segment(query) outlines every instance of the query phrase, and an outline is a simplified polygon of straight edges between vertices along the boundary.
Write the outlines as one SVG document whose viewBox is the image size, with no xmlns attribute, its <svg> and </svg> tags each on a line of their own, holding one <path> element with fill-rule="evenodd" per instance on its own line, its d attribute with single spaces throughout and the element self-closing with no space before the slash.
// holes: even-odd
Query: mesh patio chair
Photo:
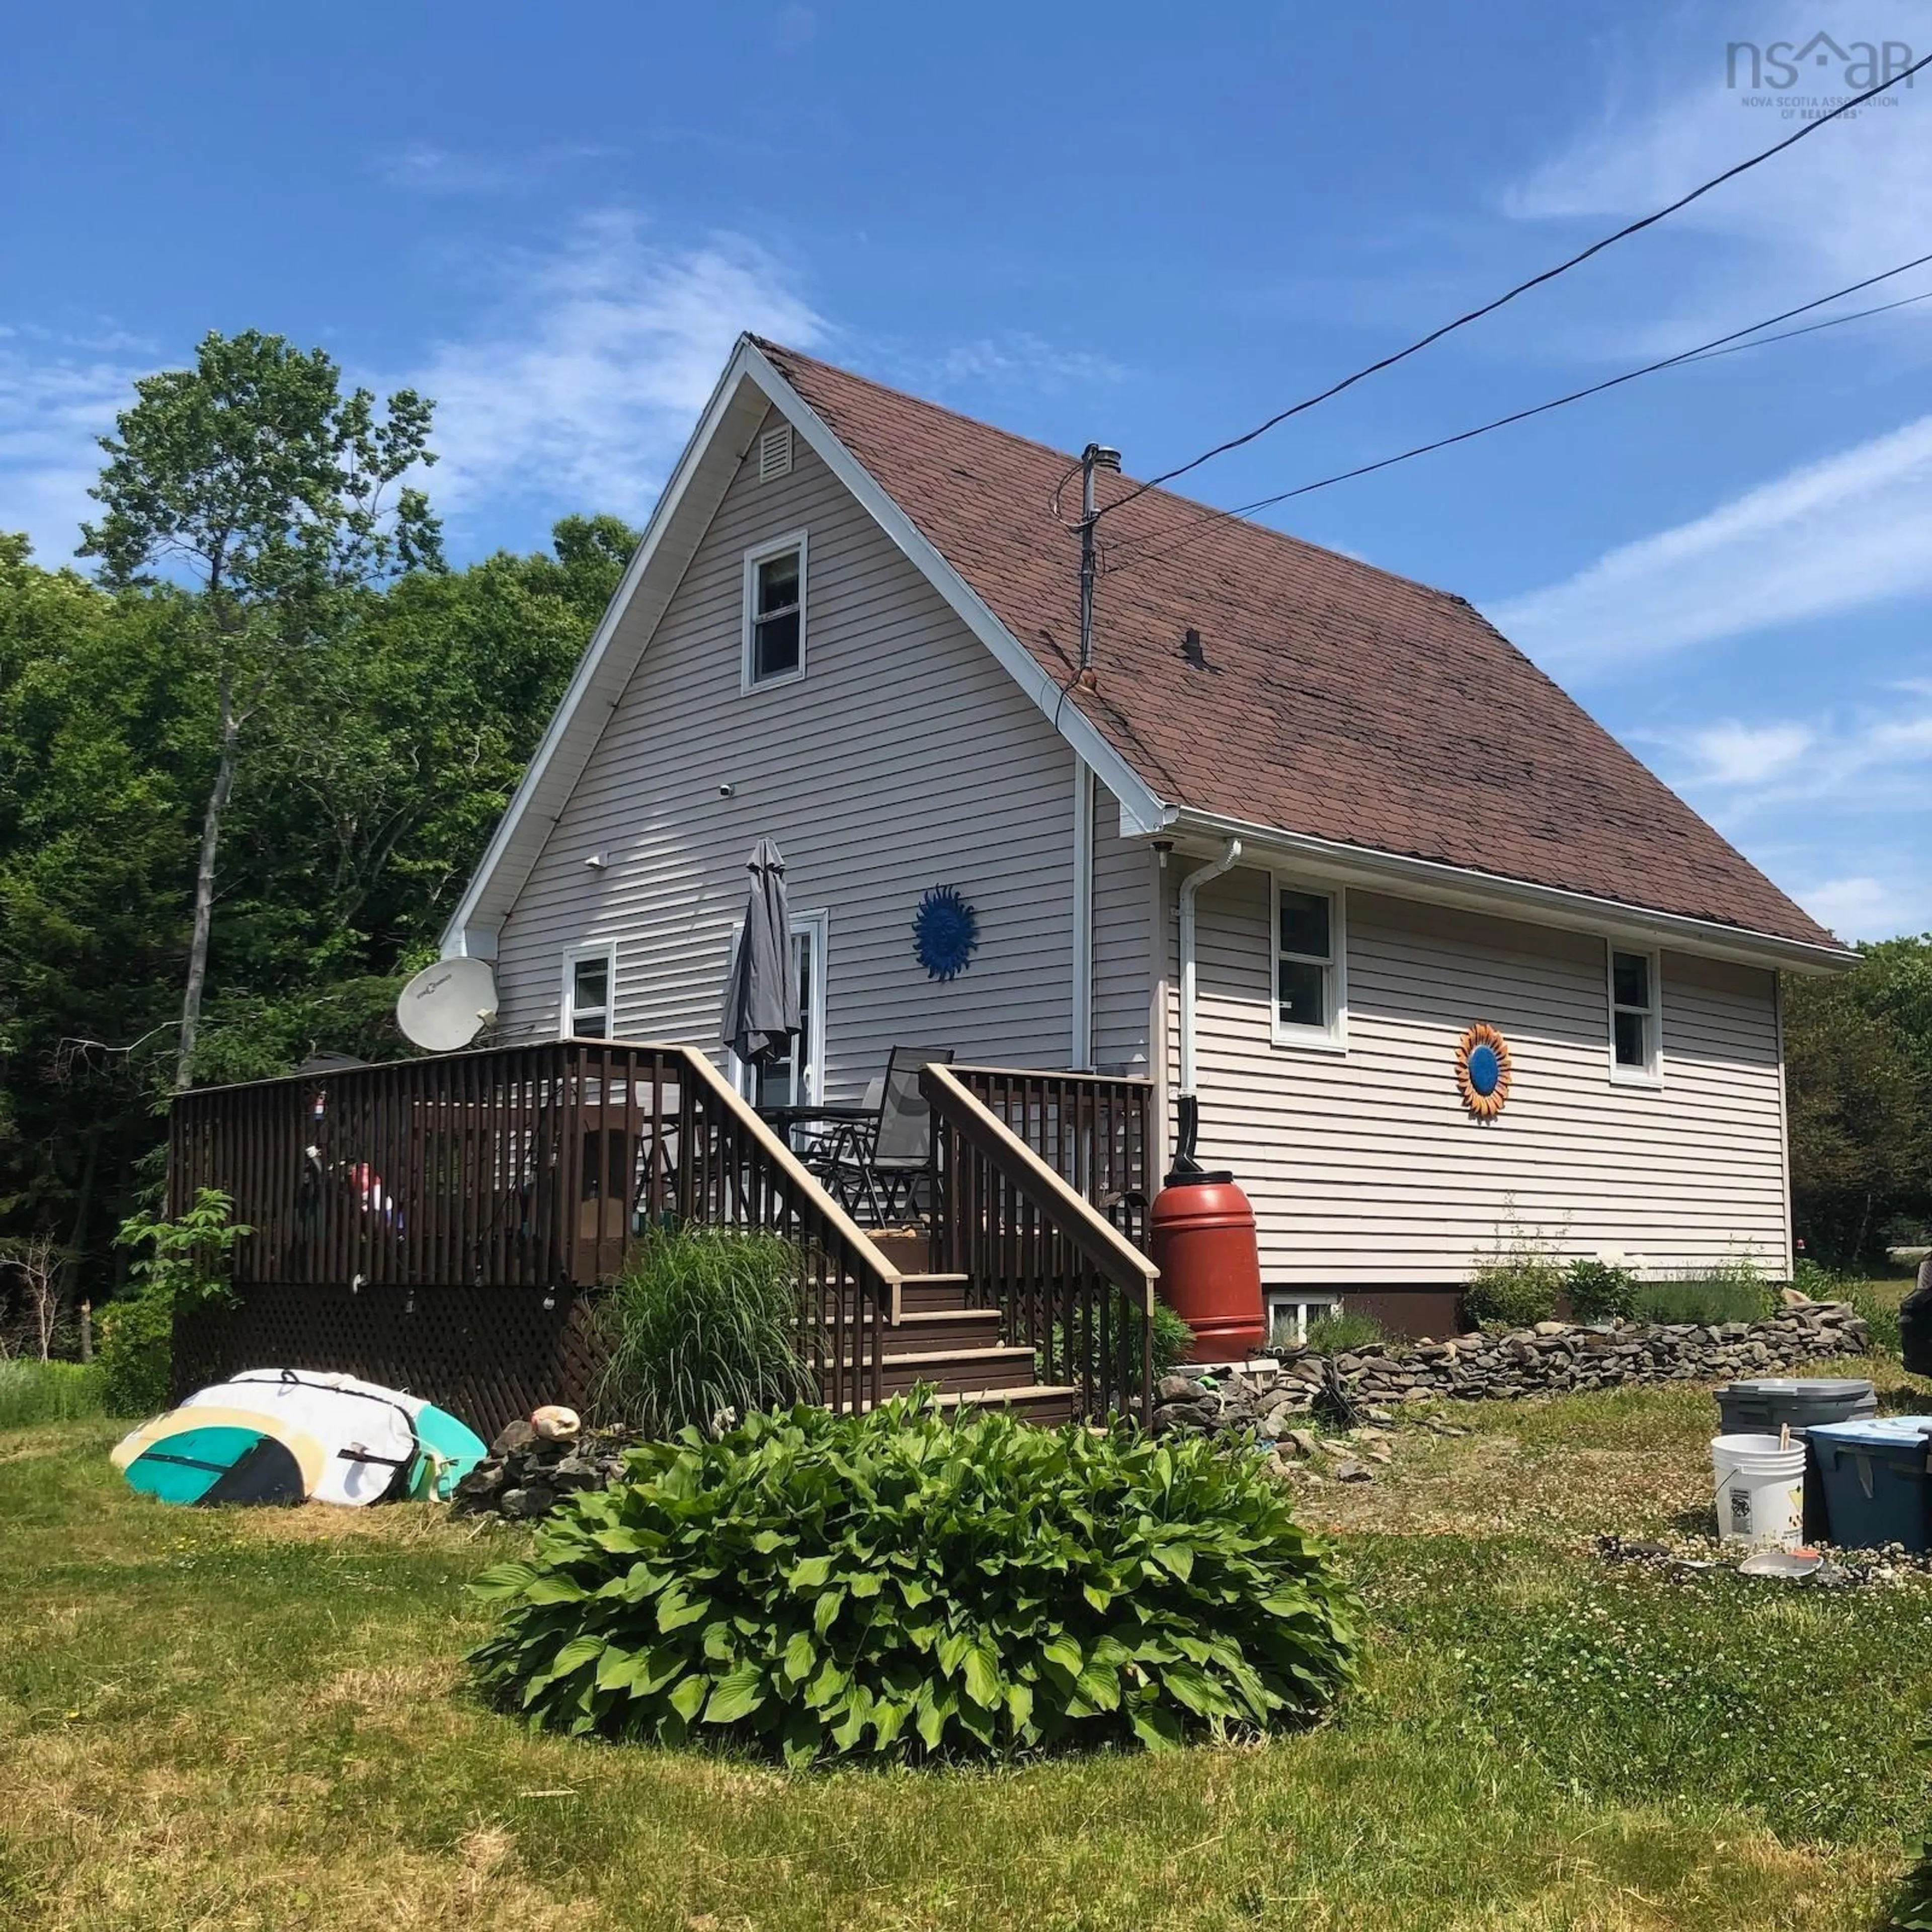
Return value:
<svg viewBox="0 0 1932 1932">
<path fill-rule="evenodd" d="M 874 1226 L 886 1226 L 892 1214 L 916 1213 L 920 1182 L 928 1169 L 931 1148 L 931 1112 L 919 1086 L 920 1072 L 927 1064 L 950 1064 L 954 1049 L 895 1046 L 890 1057 L 875 1120 L 854 1124 L 840 1145 L 832 1164 L 837 1190 L 855 1212 L 862 1200 Z"/>
</svg>

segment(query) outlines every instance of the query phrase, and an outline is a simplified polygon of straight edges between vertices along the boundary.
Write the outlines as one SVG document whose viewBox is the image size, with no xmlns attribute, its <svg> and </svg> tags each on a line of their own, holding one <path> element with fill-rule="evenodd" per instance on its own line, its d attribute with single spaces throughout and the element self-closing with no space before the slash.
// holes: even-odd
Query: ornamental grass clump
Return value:
<svg viewBox="0 0 1932 1932">
<path fill-rule="evenodd" d="M 625 1484 L 574 1497 L 540 1530 L 533 1558 L 486 1571 L 476 1588 L 502 1606 L 502 1629 L 472 1655 L 486 1691 L 537 1727 L 661 1742 L 728 1741 L 801 1765 L 838 1758 L 1005 1757 L 1048 1749 L 1136 1743 L 1160 1749 L 1202 1733 L 1258 1732 L 1311 1720 L 1354 1678 L 1360 1611 L 1319 1540 L 1294 1522 L 1286 1495 L 1257 1455 L 1219 1451 L 1204 1439 L 1156 1442 L 1132 1430 L 1039 1430 L 998 1411 L 954 1416 L 904 1400 L 856 1418 L 812 1408 L 758 1416 L 715 1442 L 695 1432 L 632 1452 Z"/>
<path fill-rule="evenodd" d="M 812 1380 L 797 1349 L 800 1255 L 792 1243 L 773 1233 L 726 1228 L 675 1228 L 653 1230 L 638 1245 L 599 1312 L 609 1352 L 596 1404 L 602 1420 L 668 1438 L 687 1426 L 709 1428 L 722 1413 L 790 1407 L 812 1393 Z"/>
</svg>

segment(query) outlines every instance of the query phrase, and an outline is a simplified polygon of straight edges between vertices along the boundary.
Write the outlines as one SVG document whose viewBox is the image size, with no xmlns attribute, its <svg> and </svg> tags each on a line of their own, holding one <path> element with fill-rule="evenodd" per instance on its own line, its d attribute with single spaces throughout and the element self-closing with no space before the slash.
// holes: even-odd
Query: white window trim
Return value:
<svg viewBox="0 0 1932 1932">
<path fill-rule="evenodd" d="M 1660 950 L 1622 943 L 1612 939 L 1606 940 L 1606 1052 L 1611 1082 L 1616 1084 L 1658 1090 L 1665 1084 L 1663 1042 L 1663 981 Z M 1618 1061 L 1616 1053 L 1616 1016 L 1618 1009 L 1615 987 L 1615 960 L 1618 953 L 1646 958 L 1648 962 L 1648 981 L 1650 1000 L 1648 1013 L 1647 1037 L 1650 1048 L 1650 1064 L 1641 1068 L 1625 1066 Z"/>
<path fill-rule="evenodd" d="M 789 914 L 794 930 L 809 929 L 813 938 L 809 1036 L 806 1042 L 806 1090 L 797 1104 L 817 1105 L 824 1103 L 825 1044 L 826 1035 L 826 997 L 829 942 L 829 910 L 819 908 Z M 727 1076 L 740 1096 L 748 1100 L 752 1094 L 752 1069 L 727 1048 Z M 734 956 L 742 932 L 742 922 L 734 923 L 728 961 Z"/>
<path fill-rule="evenodd" d="M 605 963 L 607 988 L 604 1040 L 616 1039 L 615 1012 L 616 999 L 616 948 L 614 942 L 582 945 L 566 949 L 562 955 L 558 1036 L 567 1040 L 575 1036 L 574 975 L 577 965 L 586 960 L 601 959 Z"/>
<path fill-rule="evenodd" d="M 808 533 L 802 529 L 747 549 L 742 556 L 741 649 L 741 695 L 778 688 L 802 679 L 806 674 L 808 602 Z M 754 676 L 757 572 L 761 563 L 795 549 L 799 560 L 799 658 L 796 669 L 761 679 Z"/>
<path fill-rule="evenodd" d="M 1291 873 L 1269 872 L 1269 1006 L 1271 1042 L 1278 1048 L 1345 1054 L 1348 1049 L 1347 927 L 1346 888 L 1317 883 Z M 1278 969 L 1281 958 L 1280 894 L 1285 888 L 1327 898 L 1330 901 L 1330 959 L 1328 964 L 1329 1024 L 1323 1029 L 1285 1024 L 1280 1018 Z"/>
<path fill-rule="evenodd" d="M 1272 1342 L 1278 1320 L 1292 1314 L 1294 1341 L 1306 1342 L 1310 1320 L 1340 1311 L 1343 1299 L 1339 1293 L 1328 1291 L 1271 1287 L 1264 1290 L 1264 1340 Z"/>
</svg>

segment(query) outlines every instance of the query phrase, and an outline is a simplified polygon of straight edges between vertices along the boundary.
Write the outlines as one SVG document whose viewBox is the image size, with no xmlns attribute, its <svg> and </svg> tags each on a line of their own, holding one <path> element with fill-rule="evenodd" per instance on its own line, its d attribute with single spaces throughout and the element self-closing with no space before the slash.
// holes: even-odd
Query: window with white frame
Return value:
<svg viewBox="0 0 1932 1932">
<path fill-rule="evenodd" d="M 1267 1330 L 1268 1346 L 1278 1346 L 1306 1342 L 1310 1326 L 1322 1317 L 1336 1312 L 1341 1304 L 1336 1297 L 1299 1290 L 1270 1290 L 1266 1295 Z"/>
<path fill-rule="evenodd" d="M 1627 950 L 1612 946 L 1610 950 L 1610 998 L 1612 1076 L 1625 1081 L 1654 1082 L 1660 1077 L 1661 991 L 1659 956 L 1654 952 Z"/>
<path fill-rule="evenodd" d="M 1344 906 L 1342 892 L 1314 890 L 1276 880 L 1273 888 L 1274 982 L 1273 1034 L 1276 1044 L 1336 1046 L 1343 1042 L 1346 1005 Z"/>
<path fill-rule="evenodd" d="M 746 552 L 744 562 L 744 592 L 742 688 L 747 690 L 788 681 L 804 674 L 807 544 L 805 533 L 799 532 Z"/>
<path fill-rule="evenodd" d="M 614 978 L 614 948 L 608 946 L 573 949 L 565 955 L 560 1031 L 562 1038 L 611 1038 Z"/>
</svg>

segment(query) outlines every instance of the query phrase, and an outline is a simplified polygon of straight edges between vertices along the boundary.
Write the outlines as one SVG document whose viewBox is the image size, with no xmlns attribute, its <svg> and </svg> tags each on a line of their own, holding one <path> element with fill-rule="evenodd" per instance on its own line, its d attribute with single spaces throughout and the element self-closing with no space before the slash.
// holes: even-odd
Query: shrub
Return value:
<svg viewBox="0 0 1932 1932">
<path fill-rule="evenodd" d="M 149 1289 L 109 1303 L 96 1316 L 98 1366 L 101 1370 L 104 1400 L 109 1412 L 122 1416 L 155 1415 L 169 1406 L 172 1370 L 172 1303 L 164 1293 Z"/>
<path fill-rule="evenodd" d="M 1735 1256 L 1709 1270 L 1690 1272 L 1669 1280 L 1641 1284 L 1637 1293 L 1638 1318 L 1652 1323 L 1694 1323 L 1705 1325 L 1768 1319 L 1775 1311 L 1776 1295 L 1772 1285 L 1748 1256 Z"/>
<path fill-rule="evenodd" d="M 1263 1730 L 1310 1718 L 1354 1678 L 1360 1610 L 1318 1541 L 1294 1522 L 1286 1493 L 1257 1454 L 1225 1454 L 1204 1439 L 1156 1443 L 1128 1428 L 1037 1430 L 998 1411 L 947 1417 L 928 1403 L 900 1400 L 859 1418 L 802 1406 L 787 1415 L 758 1415 L 715 1442 L 695 1432 L 632 1452 L 626 1484 L 571 1498 L 538 1532 L 534 1558 L 486 1571 L 476 1588 L 503 1607 L 503 1628 L 472 1656 L 487 1690 L 539 1726 L 676 1743 L 692 1737 L 739 1741 L 797 1764 L 842 1756 L 1006 1755 L 1076 1744 L 1172 1744 L 1199 1730 Z"/>
<path fill-rule="evenodd" d="M 777 1234 L 719 1228 L 677 1228 L 653 1230 L 635 1250 L 600 1311 L 610 1353 L 598 1389 L 598 1406 L 604 1420 L 666 1438 L 688 1426 L 710 1428 L 721 1413 L 788 1407 L 812 1394 L 812 1380 L 796 1346 L 801 1264 L 797 1248 Z"/>
<path fill-rule="evenodd" d="M 1194 1331 L 1176 1310 L 1156 1300 L 1151 1341 L 1152 1371 L 1156 1380 L 1172 1372 L 1187 1360 L 1195 1340 Z M 1052 1327 L 1052 1354 L 1054 1364 L 1070 1364 L 1064 1326 L 1056 1321 Z M 1044 1382 L 1050 1378 L 1046 1352 L 1036 1348 L 1034 1352 L 1035 1380 Z M 1088 1372 L 1097 1382 L 1098 1352 L 1102 1337 L 1096 1334 L 1090 1337 L 1089 1351 L 1096 1358 Z M 1138 1349 L 1138 1327 L 1130 1317 L 1133 1348 Z M 1079 1379 L 1078 1367 L 1069 1366 L 1066 1371 L 1071 1380 Z"/>
<path fill-rule="evenodd" d="M 1324 1355 L 1344 1353 L 1387 1341 L 1386 1332 L 1378 1321 L 1366 1314 L 1338 1309 L 1319 1316 L 1307 1325 L 1306 1341 L 1309 1349 Z"/>
<path fill-rule="evenodd" d="M 1521 1329 L 1552 1318 L 1564 1279 L 1562 1268 L 1548 1252 L 1528 1242 L 1520 1242 L 1507 1249 L 1500 1246 L 1478 1263 L 1463 1296 L 1464 1318 L 1473 1326 L 1486 1328 Z"/>
<path fill-rule="evenodd" d="M 1580 1259 L 1571 1262 L 1563 1281 L 1573 1318 L 1580 1323 L 1630 1319 L 1636 1312 L 1640 1284 L 1634 1271 L 1598 1260 Z"/>
<path fill-rule="evenodd" d="M 0 1361 L 0 1428 L 15 1429 L 48 1423 L 89 1419 L 106 1412 L 104 1372 L 99 1364 L 20 1359 Z"/>
<path fill-rule="evenodd" d="M 1816 1295 L 1813 1289 L 1804 1290 L 1820 1299 L 1838 1299 L 1849 1301 L 1867 1326 L 1870 1345 L 1874 1349 L 1898 1356 L 1902 1351 L 1900 1300 L 1910 1283 L 1888 1283 L 1861 1280 L 1837 1283 L 1838 1292 L 1833 1296 Z"/>
<path fill-rule="evenodd" d="M 124 1222 L 116 1237 L 117 1244 L 148 1250 L 130 1269 L 137 1286 L 134 1293 L 110 1302 L 98 1316 L 98 1354 L 109 1411 L 119 1415 L 150 1414 L 166 1408 L 170 1393 L 173 1322 L 176 1310 L 230 1297 L 230 1271 L 234 1246 L 254 1230 L 230 1221 L 232 1201 L 218 1190 L 200 1189 L 190 1208 L 176 1221 L 142 1212 Z"/>
</svg>

